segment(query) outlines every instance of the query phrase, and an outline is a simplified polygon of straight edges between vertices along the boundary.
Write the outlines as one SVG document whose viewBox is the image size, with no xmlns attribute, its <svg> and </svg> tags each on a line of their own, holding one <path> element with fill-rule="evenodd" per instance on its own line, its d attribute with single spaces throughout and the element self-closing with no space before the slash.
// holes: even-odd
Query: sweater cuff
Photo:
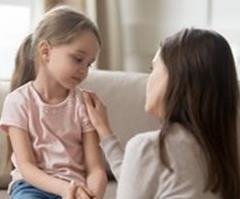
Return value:
<svg viewBox="0 0 240 199">
<path fill-rule="evenodd" d="M 108 151 L 107 149 L 111 148 L 111 147 L 114 143 L 119 142 L 116 136 L 117 135 L 112 134 L 108 136 L 100 141 L 100 146 L 104 151 Z"/>
</svg>

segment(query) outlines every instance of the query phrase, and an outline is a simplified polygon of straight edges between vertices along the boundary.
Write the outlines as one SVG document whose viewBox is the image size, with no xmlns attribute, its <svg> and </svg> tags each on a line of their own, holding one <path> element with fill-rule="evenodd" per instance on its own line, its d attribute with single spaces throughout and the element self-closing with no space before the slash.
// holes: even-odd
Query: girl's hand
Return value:
<svg viewBox="0 0 240 199">
<path fill-rule="evenodd" d="M 71 181 L 71 182 L 66 193 L 65 197 L 62 198 L 67 199 L 91 199 L 95 198 L 94 194 L 86 187 L 82 186 L 77 186 L 75 182 L 74 184 L 74 181 Z"/>
<path fill-rule="evenodd" d="M 78 186 L 76 191 L 75 198 L 73 199 L 77 198 L 75 199 L 94 199 L 95 197 L 94 193 L 86 187 L 84 186 Z"/>
<path fill-rule="evenodd" d="M 75 196 L 77 188 L 76 183 L 75 185 L 74 181 L 71 181 L 71 182 L 67 190 L 65 197 L 62 198 L 65 199 L 75 199 Z"/>
<path fill-rule="evenodd" d="M 107 111 L 105 105 L 103 105 L 102 101 L 99 99 L 97 95 L 93 93 L 88 91 L 84 91 L 83 94 L 84 99 L 87 111 L 90 119 L 92 123 L 96 129 L 99 135 L 100 139 L 102 139 L 108 136 L 113 133 L 112 132 L 108 121 Z"/>
</svg>

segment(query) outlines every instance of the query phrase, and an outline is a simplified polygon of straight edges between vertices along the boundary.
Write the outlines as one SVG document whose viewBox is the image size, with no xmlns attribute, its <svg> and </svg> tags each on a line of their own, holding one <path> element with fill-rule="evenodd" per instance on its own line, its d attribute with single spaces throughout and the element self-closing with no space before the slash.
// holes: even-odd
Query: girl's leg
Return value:
<svg viewBox="0 0 240 199">
<path fill-rule="evenodd" d="M 10 193 L 10 199 L 60 199 L 62 198 L 58 196 L 50 193 L 46 192 L 34 187 L 23 180 L 19 180 L 12 185 Z"/>
</svg>

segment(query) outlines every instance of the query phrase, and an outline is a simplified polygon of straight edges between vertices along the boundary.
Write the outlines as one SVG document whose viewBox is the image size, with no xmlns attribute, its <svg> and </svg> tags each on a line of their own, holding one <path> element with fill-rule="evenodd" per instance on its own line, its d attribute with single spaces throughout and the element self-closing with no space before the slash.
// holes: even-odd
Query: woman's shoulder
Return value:
<svg viewBox="0 0 240 199">
<path fill-rule="evenodd" d="M 199 148 L 199 145 L 197 141 L 192 134 L 181 125 L 176 123 L 172 125 L 168 132 L 167 132 L 165 141 L 168 146 L 168 147 L 179 150 L 179 146 L 180 147 L 184 149 L 195 148 Z M 127 144 L 128 147 L 134 147 L 136 146 L 144 148 L 159 148 L 159 138 L 161 131 L 161 129 L 153 131 L 151 131 L 137 134 L 130 139 Z"/>
<path fill-rule="evenodd" d="M 176 144 L 177 145 L 184 147 L 198 147 L 199 143 L 198 145 L 197 141 L 193 135 L 193 134 L 180 124 L 176 123 L 175 123 L 173 124 L 172 124 L 169 130 L 169 132 L 167 132 L 166 141 L 167 144 L 173 146 L 173 148 L 176 148 Z"/>
<path fill-rule="evenodd" d="M 198 174 L 198 178 L 200 175 L 197 171 L 205 172 L 206 168 L 205 169 L 206 165 L 205 166 L 206 161 L 205 157 L 204 152 L 201 147 L 194 135 L 180 124 L 174 124 L 170 129 L 167 136 L 165 141 L 168 154 L 173 167 L 177 168 L 178 171 L 181 167 L 181 170 L 188 170 L 188 173 L 195 172 L 195 174 L 191 177 L 195 176 L 196 178 L 197 172 Z"/>
<path fill-rule="evenodd" d="M 200 146 L 194 136 L 182 126 L 178 124 L 173 124 L 167 133 L 164 142 L 169 155 L 173 158 L 173 162 L 177 162 L 180 156 L 182 160 L 189 160 L 196 159 L 195 155 L 199 160 L 202 155 L 202 150 Z M 162 130 L 157 130 L 155 131 L 147 132 L 138 134 L 133 137 L 128 141 L 126 149 L 128 153 L 133 153 L 140 156 L 152 156 L 159 157 L 160 150 L 160 146 L 159 137 Z"/>
</svg>

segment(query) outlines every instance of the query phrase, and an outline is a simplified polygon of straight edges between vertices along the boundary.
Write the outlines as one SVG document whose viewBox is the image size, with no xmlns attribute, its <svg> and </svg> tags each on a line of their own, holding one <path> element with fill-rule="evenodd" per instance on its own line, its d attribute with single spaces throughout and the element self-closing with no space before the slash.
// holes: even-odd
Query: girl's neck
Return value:
<svg viewBox="0 0 240 199">
<path fill-rule="evenodd" d="M 69 92 L 69 90 L 63 87 L 57 82 L 51 78 L 45 76 L 41 76 L 39 73 L 37 77 L 33 82 L 33 86 L 40 96 L 45 103 L 52 104 L 56 104 L 62 102 L 68 96 Z"/>
</svg>

